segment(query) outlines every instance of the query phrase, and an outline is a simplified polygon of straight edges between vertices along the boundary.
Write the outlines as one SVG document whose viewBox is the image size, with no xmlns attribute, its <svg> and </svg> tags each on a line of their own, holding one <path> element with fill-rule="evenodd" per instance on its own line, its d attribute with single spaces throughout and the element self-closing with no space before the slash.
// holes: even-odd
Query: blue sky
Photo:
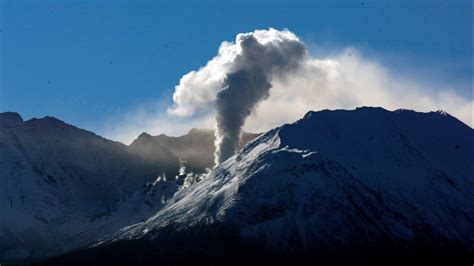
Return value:
<svg viewBox="0 0 474 266">
<path fill-rule="evenodd" d="M 171 103 L 171 96 L 182 75 L 203 65 L 214 56 L 220 43 L 225 40 L 232 41 L 237 33 L 272 27 L 279 29 L 288 28 L 304 40 L 316 56 L 346 46 L 357 47 L 369 57 L 373 57 L 391 69 L 431 80 L 452 83 L 459 94 L 472 99 L 472 1 L 337 1 L 332 2 L 310 1 L 247 1 L 243 2 L 209 1 L 75 1 L 1 1 L 0 28 L 1 63 L 0 90 L 0 111 L 17 111 L 26 119 L 33 117 L 54 116 L 78 126 L 100 132 L 105 121 L 140 105 L 155 101 Z"/>
</svg>

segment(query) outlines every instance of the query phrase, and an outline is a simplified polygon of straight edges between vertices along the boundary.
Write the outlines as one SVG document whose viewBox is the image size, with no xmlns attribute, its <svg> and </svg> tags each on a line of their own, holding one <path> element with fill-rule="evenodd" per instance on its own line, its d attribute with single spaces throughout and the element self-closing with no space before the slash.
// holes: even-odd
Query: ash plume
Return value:
<svg viewBox="0 0 474 266">
<path fill-rule="evenodd" d="M 257 104 L 269 97 L 269 92 L 272 86 L 271 80 L 274 75 L 283 75 L 296 69 L 306 53 L 306 47 L 297 39 L 283 39 L 276 36 L 264 43 L 259 41 L 258 36 L 252 33 L 247 34 L 238 34 L 236 43 L 241 49 L 241 53 L 235 57 L 231 71 L 225 77 L 223 89 L 217 94 L 215 102 L 216 114 L 216 146 L 215 163 L 219 164 L 231 156 L 237 151 L 242 129 L 246 119 L 252 112 Z"/>
<path fill-rule="evenodd" d="M 272 80 L 276 77 L 283 79 L 290 73 L 298 69 L 306 57 L 307 51 L 305 45 L 292 33 L 286 30 L 280 31 L 273 29 L 259 30 L 249 33 L 238 34 L 234 43 L 223 42 L 219 50 L 219 54 L 198 71 L 189 73 L 182 78 L 173 97 L 176 107 L 168 111 L 173 114 L 185 116 L 195 112 L 208 103 L 209 95 L 214 94 L 213 104 L 215 108 L 216 136 L 216 146 L 215 161 L 216 165 L 221 163 L 231 156 L 237 151 L 242 129 L 246 119 L 255 109 L 258 103 L 268 98 L 272 87 Z M 196 84 L 199 80 L 204 84 Z"/>
</svg>

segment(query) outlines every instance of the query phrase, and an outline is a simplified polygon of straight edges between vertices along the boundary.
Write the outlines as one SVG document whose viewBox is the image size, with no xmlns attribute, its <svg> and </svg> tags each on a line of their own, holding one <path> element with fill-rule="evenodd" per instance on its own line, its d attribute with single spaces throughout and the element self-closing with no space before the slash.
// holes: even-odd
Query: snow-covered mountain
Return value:
<svg viewBox="0 0 474 266">
<path fill-rule="evenodd" d="M 158 211 L 164 203 L 178 191 L 184 181 L 184 176 L 175 179 L 182 164 L 179 151 L 185 147 L 192 150 L 194 145 L 200 144 L 195 150 L 202 153 L 213 149 L 213 131 L 193 130 L 187 135 L 175 138 L 162 135 L 153 137 L 144 133 L 130 146 L 103 138 L 92 133 L 67 124 L 57 119 L 50 117 L 25 121 L 17 113 L 7 112 L 0 115 L 0 261 L 29 258 L 35 258 L 59 254 L 91 243 L 127 225 L 142 221 Z M 206 160 L 193 157 L 188 160 L 198 167 L 192 169 L 203 171 L 207 167 L 212 167 Z M 149 154 L 140 147 L 151 147 L 154 154 Z M 188 139 L 192 139 L 194 143 L 184 142 Z M 161 140 L 166 142 L 158 146 Z"/>
<path fill-rule="evenodd" d="M 145 161 L 136 156 L 123 144 L 107 140 L 92 133 L 76 128 L 54 118 L 34 119 L 24 122 L 17 113 L 2 113 L 0 117 L 0 248 L 0 261 L 9 259 L 35 257 L 56 254 L 85 245 L 127 224 L 139 221 L 159 209 L 160 197 L 171 197 L 178 187 L 171 183 L 160 183 L 158 199 L 154 199 L 152 193 L 137 193 L 164 171 L 173 171 L 173 165 L 165 165 L 158 161 Z M 153 202 L 153 206 L 147 207 L 146 202 Z M 128 215 L 116 215 L 124 212 Z M 178 161 L 174 168 L 179 168 Z"/>
<path fill-rule="evenodd" d="M 145 221 L 128 227 L 85 250 L 50 262 L 85 262 L 89 259 L 135 263 L 157 258 L 165 259 L 174 254 L 178 258 L 188 255 L 195 260 L 196 254 L 225 255 L 231 258 L 248 255 L 244 250 L 275 251 L 279 254 L 298 252 L 320 253 L 395 250 L 409 251 L 436 250 L 442 253 L 450 250 L 474 252 L 474 130 L 445 112 L 420 113 L 407 110 L 388 111 L 381 108 L 365 107 L 350 111 L 345 110 L 310 112 L 301 120 L 269 131 L 245 146 L 240 152 L 217 167 L 200 182 L 175 194 L 160 211 Z"/>
</svg>

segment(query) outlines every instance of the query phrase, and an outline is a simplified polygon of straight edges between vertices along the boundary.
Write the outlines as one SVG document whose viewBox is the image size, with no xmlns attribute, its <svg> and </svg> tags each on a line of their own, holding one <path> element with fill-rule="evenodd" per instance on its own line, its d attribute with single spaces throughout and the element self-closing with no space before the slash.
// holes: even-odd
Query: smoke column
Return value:
<svg viewBox="0 0 474 266">
<path fill-rule="evenodd" d="M 234 63 L 230 73 L 226 75 L 223 88 L 217 95 L 215 100 L 216 116 L 216 146 L 215 163 L 219 164 L 231 156 L 237 151 L 241 133 L 241 129 L 244 124 L 246 119 L 251 113 L 259 102 L 269 97 L 269 92 L 272 86 L 271 81 L 272 76 L 277 75 L 283 75 L 297 68 L 304 55 L 306 50 L 304 45 L 298 39 L 276 39 L 263 43 L 259 42 L 258 37 L 254 34 L 251 33 L 247 34 L 238 34 L 236 43 L 241 49 L 241 53 L 235 57 Z"/>
<path fill-rule="evenodd" d="M 214 58 L 204 67 L 197 71 L 191 72 L 182 77 L 173 97 L 176 106 L 168 111 L 172 114 L 186 116 L 206 108 L 205 106 L 214 104 L 215 109 L 216 135 L 216 147 L 215 160 L 216 166 L 232 156 L 237 151 L 242 129 L 246 119 L 254 110 L 258 103 L 268 98 L 272 86 L 271 82 L 274 77 L 283 78 L 288 74 L 298 69 L 306 57 L 307 53 L 305 45 L 292 33 L 287 30 L 280 31 L 273 29 L 259 30 L 249 33 L 238 34 L 234 43 L 225 42 L 221 45 L 218 55 Z M 208 100 L 212 99 L 213 103 Z"/>
</svg>

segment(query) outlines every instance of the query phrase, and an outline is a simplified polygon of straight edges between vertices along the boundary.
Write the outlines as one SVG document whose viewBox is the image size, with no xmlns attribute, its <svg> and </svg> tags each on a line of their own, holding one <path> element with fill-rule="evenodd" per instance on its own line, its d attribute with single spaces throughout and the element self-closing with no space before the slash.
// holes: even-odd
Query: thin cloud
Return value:
<svg viewBox="0 0 474 266">
<path fill-rule="evenodd" d="M 309 110 L 334 109 L 351 109 L 361 106 L 380 106 L 390 110 L 400 109 L 401 108 L 427 112 L 441 109 L 448 112 L 472 127 L 473 123 L 472 109 L 473 101 L 460 95 L 449 85 L 439 84 L 435 88 L 427 82 L 418 81 L 396 74 L 376 61 L 364 58 L 359 51 L 353 48 L 347 48 L 332 57 L 320 59 L 312 59 L 308 61 L 306 66 L 285 81 L 275 82 L 270 97 L 259 105 L 257 109 L 248 120 L 245 126 L 246 130 L 264 131 L 279 125 L 299 119 Z M 291 87 L 291 92 L 286 89 Z"/>
</svg>

